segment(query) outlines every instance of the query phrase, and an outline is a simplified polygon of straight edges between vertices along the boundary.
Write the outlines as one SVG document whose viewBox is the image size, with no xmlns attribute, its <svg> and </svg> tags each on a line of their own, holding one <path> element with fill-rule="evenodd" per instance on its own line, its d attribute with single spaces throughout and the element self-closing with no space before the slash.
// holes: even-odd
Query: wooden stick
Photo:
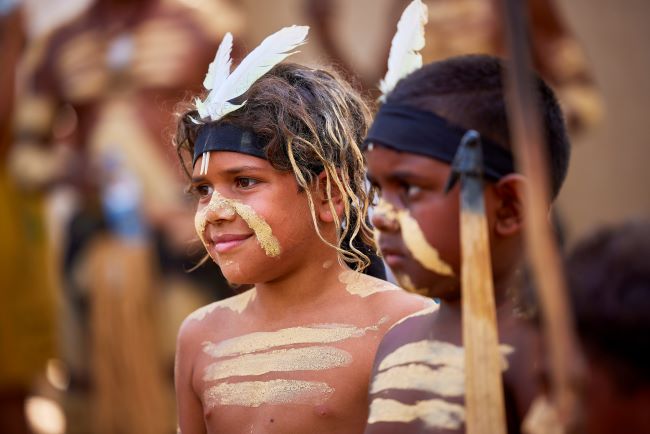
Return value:
<svg viewBox="0 0 650 434">
<path fill-rule="evenodd" d="M 461 182 L 460 203 L 460 226 L 462 262 L 461 270 L 463 343 L 465 354 L 465 391 L 466 433 L 471 434 L 506 434 L 506 423 L 496 313 L 487 221 L 485 213 L 482 177 L 482 157 L 479 136 L 475 131 L 469 131 L 463 138 L 452 165 L 452 176 L 446 190 L 450 189 L 459 177 Z"/>
<path fill-rule="evenodd" d="M 554 401 L 565 430 L 576 421 L 578 400 L 577 387 L 581 376 L 582 362 L 578 349 L 567 297 L 567 290 L 558 246 L 548 216 L 550 208 L 550 198 L 548 170 L 548 157 L 543 139 L 534 81 L 531 72 L 525 16 L 525 2 L 518 0 L 502 0 L 510 58 L 507 78 L 507 110 L 514 151 L 519 168 L 529 181 L 524 203 L 526 215 L 525 233 L 527 252 L 538 292 L 544 322 L 546 346 L 550 354 L 551 381 Z"/>
</svg>

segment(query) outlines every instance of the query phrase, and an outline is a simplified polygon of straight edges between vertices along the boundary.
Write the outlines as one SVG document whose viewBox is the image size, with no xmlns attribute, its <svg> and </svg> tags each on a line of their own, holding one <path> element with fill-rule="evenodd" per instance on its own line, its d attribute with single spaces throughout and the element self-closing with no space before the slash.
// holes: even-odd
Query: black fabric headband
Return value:
<svg viewBox="0 0 650 434">
<path fill-rule="evenodd" d="M 194 145 L 193 166 L 203 153 L 211 151 L 229 151 L 242 153 L 265 159 L 267 159 L 264 149 L 266 142 L 250 130 L 246 129 L 242 129 L 234 125 L 225 123 L 217 124 L 206 124 L 199 130 Z"/>
<path fill-rule="evenodd" d="M 402 105 L 386 103 L 382 105 L 374 120 L 364 143 L 364 148 L 370 143 L 382 145 L 398 151 L 420 154 L 447 163 L 451 164 L 453 160 L 461 140 L 467 130 L 451 124 L 445 119 L 429 111 L 425 111 Z M 484 164 L 484 175 L 487 179 L 496 180 L 515 171 L 512 154 L 508 150 L 493 142 L 483 137 L 481 138 Z"/>
</svg>

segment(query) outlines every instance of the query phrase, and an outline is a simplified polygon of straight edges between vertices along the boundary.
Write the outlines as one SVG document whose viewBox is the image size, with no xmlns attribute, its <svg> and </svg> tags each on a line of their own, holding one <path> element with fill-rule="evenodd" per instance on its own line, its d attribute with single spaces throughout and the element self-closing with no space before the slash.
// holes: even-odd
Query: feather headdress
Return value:
<svg viewBox="0 0 650 434">
<path fill-rule="evenodd" d="M 295 53 L 294 49 L 305 42 L 309 28 L 308 26 L 293 26 L 282 28 L 282 29 L 264 39 L 260 45 L 247 55 L 231 74 L 230 70 L 232 62 L 231 54 L 233 38 L 230 32 L 226 33 L 209 68 L 203 83 L 204 87 L 210 91 L 203 102 L 197 97 L 195 104 L 201 119 L 209 119 L 215 121 L 245 105 L 246 101 L 236 104 L 229 102 L 245 93 L 251 85 L 272 68 L 290 55 Z M 200 173 L 205 175 L 209 162 L 209 151 L 203 154 Z"/>
<path fill-rule="evenodd" d="M 229 113 L 242 107 L 245 101 L 240 104 L 231 104 L 231 100 L 240 96 L 248 90 L 253 83 L 278 63 L 295 52 L 294 49 L 305 42 L 309 26 L 294 26 L 286 27 L 267 37 L 260 45 L 247 55 L 231 74 L 230 71 L 232 60 L 230 56 L 233 38 L 229 32 L 225 35 L 218 49 L 214 60 L 210 65 L 203 84 L 206 89 L 210 91 L 205 100 L 196 99 L 196 107 L 202 119 L 209 118 L 214 122 Z"/>
<path fill-rule="evenodd" d="M 398 81 L 410 73 L 422 66 L 422 56 L 418 53 L 425 46 L 425 37 L 424 28 L 428 20 L 427 7 L 421 0 L 414 0 L 405 8 L 397 25 L 397 30 L 392 40 L 388 61 L 388 68 L 384 78 L 379 85 L 382 95 L 379 100 L 383 100 L 388 93 L 394 88 Z"/>
</svg>

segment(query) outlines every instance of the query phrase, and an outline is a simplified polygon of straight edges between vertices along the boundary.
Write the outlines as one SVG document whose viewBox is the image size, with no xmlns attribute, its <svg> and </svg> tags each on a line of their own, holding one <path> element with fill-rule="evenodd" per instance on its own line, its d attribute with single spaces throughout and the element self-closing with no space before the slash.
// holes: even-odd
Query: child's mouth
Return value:
<svg viewBox="0 0 650 434">
<path fill-rule="evenodd" d="M 213 248 L 216 253 L 222 254 L 230 251 L 243 244 L 246 240 L 252 236 L 252 234 L 225 234 L 216 236 L 211 239 Z"/>
</svg>

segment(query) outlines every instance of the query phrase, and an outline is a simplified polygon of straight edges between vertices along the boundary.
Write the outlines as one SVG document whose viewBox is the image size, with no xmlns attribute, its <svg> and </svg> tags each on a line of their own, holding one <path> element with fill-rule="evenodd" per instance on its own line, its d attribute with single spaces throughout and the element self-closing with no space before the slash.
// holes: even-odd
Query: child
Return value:
<svg viewBox="0 0 650 434">
<path fill-rule="evenodd" d="M 218 263 L 225 277 L 234 284 L 255 284 L 254 288 L 196 311 L 185 320 L 177 337 L 176 386 L 180 429 L 184 434 L 205 433 L 361 433 L 368 415 L 367 388 L 374 352 L 385 331 L 397 320 L 424 307 L 430 300 L 408 294 L 389 284 L 351 269 L 361 270 L 369 260 L 356 246 L 359 239 L 372 246 L 371 231 L 365 222 L 370 198 L 366 191 L 362 153 L 359 146 L 367 130 L 369 111 L 360 96 L 334 73 L 293 64 L 279 64 L 258 79 L 236 103 L 246 103 L 217 120 L 199 121 L 210 108 L 197 104 L 199 110 L 189 110 L 182 117 L 176 139 L 180 155 L 192 155 L 191 188 L 198 198 L 196 229 L 211 258 Z"/>
<path fill-rule="evenodd" d="M 578 333 L 583 347 L 587 369 L 584 379 L 584 432 L 588 434 L 622 433 L 631 434 L 649 433 L 650 427 L 650 290 L 650 222 L 628 222 L 617 227 L 603 229 L 578 244 L 568 259 L 567 268 L 568 281 Z"/>
<path fill-rule="evenodd" d="M 526 180 L 514 171 L 503 94 L 502 63 L 494 57 L 477 55 L 454 58 L 426 65 L 404 78 L 388 93 L 368 134 L 366 153 L 369 181 L 380 190 L 381 198 L 373 219 L 382 253 L 399 282 L 406 289 L 440 299 L 439 311 L 425 310 L 400 322 L 384 337 L 375 359 L 370 389 L 371 407 L 366 433 L 464 432 L 464 384 L 460 297 L 459 186 L 445 195 L 444 188 L 451 171 L 451 164 L 462 135 L 469 129 L 477 130 L 482 138 L 486 184 L 484 189 L 500 340 L 503 357 L 505 398 L 509 433 L 516 433 L 535 392 L 534 383 L 536 337 L 533 328 L 514 313 L 512 296 L 522 264 L 523 249 L 522 230 L 523 225 L 522 196 Z M 569 158 L 569 146 L 560 109 L 550 89 L 539 79 L 538 88 L 551 162 L 552 191 L 556 195 L 565 177 Z"/>
</svg>

